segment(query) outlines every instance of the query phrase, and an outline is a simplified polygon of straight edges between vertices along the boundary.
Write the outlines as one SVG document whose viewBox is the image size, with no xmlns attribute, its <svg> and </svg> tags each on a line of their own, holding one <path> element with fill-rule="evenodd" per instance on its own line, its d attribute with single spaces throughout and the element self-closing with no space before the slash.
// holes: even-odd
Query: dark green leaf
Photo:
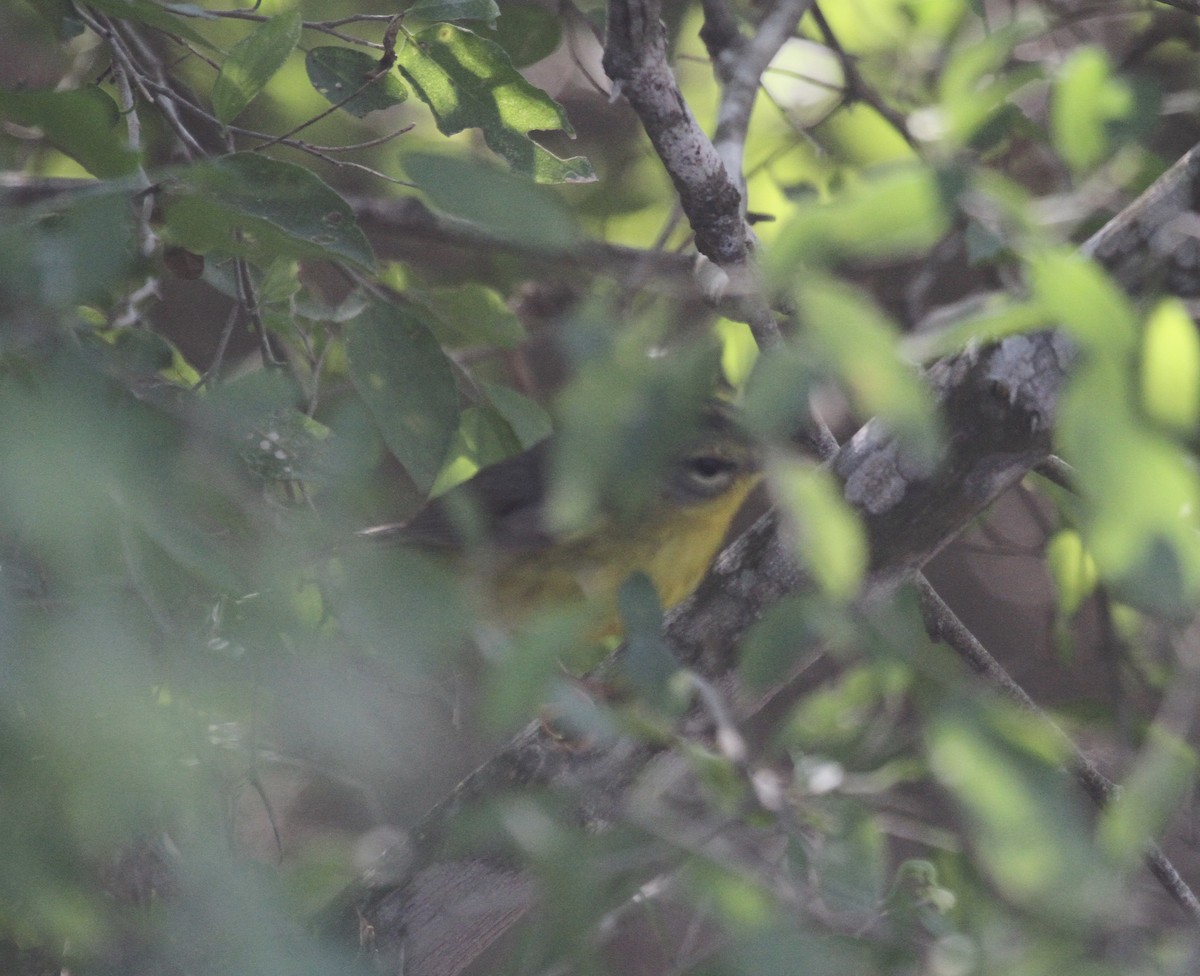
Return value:
<svg viewBox="0 0 1200 976">
<path fill-rule="evenodd" d="M 554 12 L 548 8 L 531 3 L 510 2 L 505 4 L 503 15 L 498 22 L 494 39 L 507 53 L 514 67 L 520 68 L 536 63 L 555 51 L 562 42 L 562 24 Z"/>
<path fill-rule="evenodd" d="M 0 116 L 24 126 L 34 126 L 42 130 L 48 142 L 96 176 L 102 178 L 115 178 L 131 173 L 137 168 L 139 155 L 129 148 L 117 105 L 106 93 L 94 86 L 82 89 L 51 92 L 0 92 Z"/>
<path fill-rule="evenodd" d="M 416 306 L 405 304 L 384 304 L 376 302 L 368 306 L 346 330 L 347 354 L 352 380 L 371 412 L 388 447 L 423 493 L 434 485 L 459 426 L 458 396 L 452 368 Z"/>
<path fill-rule="evenodd" d="M 165 185 L 166 197 L 164 204 L 169 234 L 175 242 L 201 253 L 209 251 L 246 256 L 267 267 L 279 256 L 320 257 L 346 260 L 368 269 L 375 265 L 371 248 L 356 223 L 352 209 L 338 194 L 307 169 L 252 153 L 238 153 L 193 166 Z"/>
<path fill-rule="evenodd" d="M 439 24 L 420 32 L 398 52 L 398 67 L 414 90 L 433 112 L 439 131 L 448 136 L 469 128 L 481 128 L 488 147 L 507 160 L 515 171 L 532 177 L 539 183 L 592 182 L 596 179 L 590 163 L 583 156 L 562 160 L 530 139 L 528 133 L 534 130 L 562 130 L 573 136 L 573 130 L 563 108 L 548 95 L 527 82 L 513 67 L 501 46 L 453 25 Z"/>
<path fill-rule="evenodd" d="M 169 8 L 152 0 L 90 0 L 89 5 L 121 19 L 133 20 L 161 30 L 168 34 L 183 38 L 209 50 L 220 51 L 207 38 L 190 27 L 185 18 L 170 12 Z"/>
<path fill-rule="evenodd" d="M 77 199 L 64 207 L 60 202 L 31 219 L 0 226 L 0 316 L 12 310 L 46 306 L 63 309 L 86 303 L 102 304 L 120 286 L 136 261 L 133 215 L 125 192 L 114 192 Z"/>
<path fill-rule="evenodd" d="M 434 22 L 465 20 L 474 20 L 485 21 L 492 26 L 500 15 L 500 10 L 494 0 L 418 0 L 407 11 L 407 19 Z"/>
<path fill-rule="evenodd" d="M 645 573 L 636 572 L 620 586 L 617 601 L 626 640 L 626 652 L 621 662 L 621 671 L 644 700 L 657 707 L 664 707 L 670 699 L 670 679 L 679 669 L 679 665 L 662 639 L 663 613 L 660 599 L 652 581 Z"/>
<path fill-rule="evenodd" d="M 52 27 L 58 40 L 65 42 L 82 33 L 86 27 L 79 18 L 69 0 L 26 0 Z"/>
<path fill-rule="evenodd" d="M 525 339 L 525 331 L 519 320 L 497 292 L 483 285 L 468 283 L 457 287 L 429 289 L 410 294 L 436 313 L 430 324 L 439 341 L 446 347 L 485 346 L 500 348 L 514 348 Z"/>
<path fill-rule="evenodd" d="M 440 210 L 479 224 L 499 237 L 542 251 L 554 252 L 573 248 L 579 239 L 576 225 L 561 201 L 550 192 L 520 177 L 471 160 L 433 154 L 414 153 L 404 156 L 404 166 L 409 176 Z"/>
<path fill-rule="evenodd" d="M 345 47 L 316 47 L 306 54 L 306 69 L 313 88 L 330 101 L 355 116 L 361 118 L 374 111 L 386 109 L 407 100 L 408 90 L 398 76 L 389 70 L 380 73 L 379 61 L 365 52 Z M 371 78 L 375 78 L 367 87 L 363 88 Z M 359 92 L 344 102 L 353 92 Z"/>
<path fill-rule="evenodd" d="M 301 17 L 298 10 L 291 10 L 262 23 L 234 46 L 223 63 L 212 90 L 213 111 L 222 123 L 228 123 L 238 116 L 259 93 L 284 64 L 298 43 L 301 32 Z"/>
</svg>

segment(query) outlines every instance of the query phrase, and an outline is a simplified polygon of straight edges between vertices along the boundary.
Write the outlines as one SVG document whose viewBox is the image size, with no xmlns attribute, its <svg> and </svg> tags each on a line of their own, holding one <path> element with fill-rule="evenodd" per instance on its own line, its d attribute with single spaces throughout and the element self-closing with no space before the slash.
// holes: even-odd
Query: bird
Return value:
<svg viewBox="0 0 1200 976">
<path fill-rule="evenodd" d="M 409 520 L 361 530 L 360 536 L 442 553 L 467 569 L 482 596 L 482 613 L 505 629 L 513 629 L 537 611 L 556 606 L 586 607 L 594 619 L 588 635 L 595 640 L 620 636 L 623 628 L 617 608 L 617 593 L 629 576 L 642 571 L 653 583 L 663 609 L 671 609 L 692 594 L 707 573 L 739 509 L 763 476 L 760 450 L 723 405 L 703 411 L 695 436 L 684 439 L 663 469 L 650 501 L 630 515 L 604 510 L 580 530 L 562 531 L 550 524 L 549 509 L 551 459 L 556 448 L 553 437 L 485 469 L 431 502 Z"/>
</svg>

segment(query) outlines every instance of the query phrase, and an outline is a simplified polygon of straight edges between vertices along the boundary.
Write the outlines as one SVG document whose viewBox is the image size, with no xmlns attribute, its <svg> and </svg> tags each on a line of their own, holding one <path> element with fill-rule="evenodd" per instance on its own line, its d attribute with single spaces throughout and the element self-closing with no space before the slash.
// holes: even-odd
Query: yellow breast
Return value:
<svg viewBox="0 0 1200 976">
<path fill-rule="evenodd" d="M 495 612 L 506 621 L 517 622 L 534 609 L 556 604 L 585 602 L 595 607 L 599 623 L 594 634 L 598 639 L 622 632 L 616 609 L 616 592 L 631 574 L 641 571 L 647 574 L 656 587 L 664 608 L 671 608 L 686 599 L 699 585 L 716 555 L 738 510 L 762 476 L 758 472 L 749 473 L 716 498 L 695 504 L 662 504 L 635 525 L 619 529 L 609 526 L 585 536 L 535 552 L 520 555 L 498 567 L 490 589 Z"/>
</svg>

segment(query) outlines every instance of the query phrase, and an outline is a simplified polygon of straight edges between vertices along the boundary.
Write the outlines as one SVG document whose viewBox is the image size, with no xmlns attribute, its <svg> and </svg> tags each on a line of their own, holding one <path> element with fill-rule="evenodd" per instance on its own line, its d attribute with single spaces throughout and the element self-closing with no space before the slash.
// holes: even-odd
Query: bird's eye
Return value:
<svg viewBox="0 0 1200 976">
<path fill-rule="evenodd" d="M 732 473 L 736 467 L 736 463 L 729 459 L 710 455 L 700 455 L 689 459 L 688 466 L 690 473 L 699 481 L 709 483 L 720 479 Z"/>
</svg>

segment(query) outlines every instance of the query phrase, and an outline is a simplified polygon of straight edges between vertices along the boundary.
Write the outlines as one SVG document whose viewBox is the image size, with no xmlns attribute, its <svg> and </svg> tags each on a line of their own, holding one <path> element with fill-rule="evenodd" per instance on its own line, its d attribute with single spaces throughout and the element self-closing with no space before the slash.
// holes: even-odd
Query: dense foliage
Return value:
<svg viewBox="0 0 1200 976">
<path fill-rule="evenodd" d="M 1200 342 L 1191 313 L 1194 224 L 1190 190 L 1119 260 L 1079 246 L 1161 175 L 1200 135 L 1200 8 L 1138 0 L 850 0 L 690 3 L 421 0 L 402 11 L 366 0 L 262 0 L 252 8 L 145 0 L 29 0 L 0 10 L 0 970 L 134 973 L 459 972 L 481 954 L 487 972 L 1010 974 L 1195 972 L 1200 908 L 1185 887 L 1200 883 L 1191 819 L 1198 692 Z M 562 532 L 638 501 L 701 404 L 720 388 L 762 446 L 776 510 L 662 638 L 662 608 L 637 578 L 621 594 L 628 645 L 598 678 L 579 679 L 603 657 L 569 608 L 549 608 L 508 634 L 481 617 L 464 574 L 428 551 L 362 544 L 356 530 L 400 518 L 487 466 L 554 436 L 550 513 Z M 977 644 L 916 575 L 921 569 L 1059 725 L 954 656 Z M 681 100 L 657 82 L 653 26 L 660 15 Z M 427 912 L 392 916 L 378 892 L 402 886 Z M 481 762 L 469 799 L 420 820 Z M 1128 788 L 1103 807 L 1088 802 L 1110 791 L 1073 742 Z M 360 880 L 386 847 L 389 876 Z M 829 468 L 827 455 L 876 417 Z"/>
</svg>

